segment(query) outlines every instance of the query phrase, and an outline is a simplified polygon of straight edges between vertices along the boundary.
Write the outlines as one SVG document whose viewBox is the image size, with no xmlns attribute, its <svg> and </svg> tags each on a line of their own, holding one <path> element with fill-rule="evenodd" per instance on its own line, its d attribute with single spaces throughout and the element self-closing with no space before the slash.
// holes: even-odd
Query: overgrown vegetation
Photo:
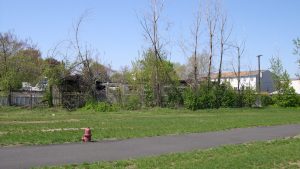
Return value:
<svg viewBox="0 0 300 169">
<path fill-rule="evenodd" d="M 165 0 L 149 1 L 148 11 L 139 18 L 145 40 L 149 43 L 144 49 L 140 58 L 134 61 L 131 68 L 126 66 L 119 72 L 113 71 L 109 65 L 102 65 L 99 61 L 99 57 L 80 36 L 80 30 L 87 16 L 87 12 L 82 15 L 74 25 L 73 39 L 67 41 L 61 52 L 59 48 L 61 43 L 49 50 L 47 58 L 42 58 L 40 50 L 28 41 L 19 39 L 12 32 L 0 33 L 0 92 L 8 96 L 8 105 L 11 105 L 11 96 L 12 90 L 20 89 L 23 81 L 35 84 L 42 80 L 46 81 L 44 88 L 45 92 L 44 100 L 48 103 L 49 107 L 53 107 L 53 90 L 55 85 L 62 99 L 61 104 L 68 109 L 73 109 L 81 107 L 86 103 L 85 109 L 107 112 L 119 109 L 134 110 L 150 107 L 163 107 L 174 108 L 185 107 L 191 110 L 220 108 L 251 107 L 261 99 L 263 107 L 274 104 L 283 107 L 295 107 L 299 105 L 299 98 L 290 84 L 290 79 L 278 56 L 271 59 L 271 66 L 276 92 L 272 97 L 265 94 L 258 93 L 251 89 L 256 86 L 241 86 L 241 58 L 245 49 L 245 42 L 239 44 L 231 40 L 231 31 L 229 19 L 221 3 L 213 0 L 204 4 L 200 3 L 196 9 L 196 13 L 192 27 L 190 40 L 180 45 L 183 49 L 183 55 L 187 54 L 187 63 L 182 65 L 173 63 L 169 60 L 171 53 L 167 47 L 173 43 L 165 42 L 164 26 L 171 26 L 163 19 Z M 233 70 L 238 82 L 235 90 L 229 83 L 222 83 L 223 62 L 230 50 L 234 50 L 238 61 L 236 73 L 233 63 Z M 127 88 L 118 88 L 114 89 L 115 100 L 103 97 L 103 93 L 111 89 L 100 88 L 102 83 L 112 82 L 124 84 Z M 74 75 L 73 83 L 78 83 L 74 88 L 81 88 L 75 91 L 68 85 L 61 87 L 61 82 Z M 294 54 L 299 55 L 300 41 L 298 37 L 294 42 L 295 47 Z M 212 65 L 215 59 L 218 63 L 218 77 L 213 77 L 216 65 Z M 62 61 L 54 59 L 58 55 L 66 55 Z M 203 40 L 209 41 L 206 45 Z M 74 59 L 66 59 L 70 56 Z M 94 102 L 86 102 L 92 99 Z"/>
<path fill-rule="evenodd" d="M 119 110 L 121 108 L 116 104 L 111 104 L 107 102 L 100 102 L 94 101 L 90 101 L 89 103 L 88 101 L 82 109 L 83 110 L 92 110 L 98 112 L 115 112 Z"/>
<path fill-rule="evenodd" d="M 267 93 L 261 93 L 261 100 L 262 106 L 267 106 L 276 104 L 275 103 L 274 98 L 276 96 L 271 97 L 273 96 L 269 96 L 271 95 Z"/>
<path fill-rule="evenodd" d="M 254 104 L 256 100 L 256 96 L 255 92 L 251 89 L 248 88 L 244 89 L 243 87 L 239 94 L 237 91 L 234 91 L 230 84 L 224 83 L 220 85 L 214 83 L 213 82 L 212 87 L 209 91 L 207 88 L 209 87 L 205 84 L 202 84 L 195 92 L 195 90 L 191 88 L 187 88 L 185 92 L 184 93 L 184 104 L 187 109 L 196 110 L 201 109 L 214 108 L 218 108 L 223 107 L 223 108 L 246 107 L 252 107 Z"/>
<path fill-rule="evenodd" d="M 300 104 L 299 100 L 299 96 L 297 96 L 297 95 L 294 88 L 290 86 L 290 79 L 289 75 L 286 70 L 283 69 L 282 63 L 279 57 L 272 57 L 270 61 L 271 63 L 271 70 L 274 83 L 277 94 L 275 95 L 274 100 L 276 104 L 282 107 L 295 107 L 299 105 Z"/>
</svg>

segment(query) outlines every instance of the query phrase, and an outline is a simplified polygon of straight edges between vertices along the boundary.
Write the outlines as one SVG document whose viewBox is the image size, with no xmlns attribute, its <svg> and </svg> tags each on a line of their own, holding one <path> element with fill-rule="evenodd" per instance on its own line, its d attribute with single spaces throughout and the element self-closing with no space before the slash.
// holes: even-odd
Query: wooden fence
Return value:
<svg viewBox="0 0 300 169">
<path fill-rule="evenodd" d="M 139 98 L 142 104 L 145 104 L 145 91 L 143 83 L 135 87 L 127 84 L 113 83 L 103 83 L 104 89 L 97 91 L 96 95 L 98 101 L 107 101 L 111 103 L 119 103 L 123 104 L 123 103 L 128 101 L 131 96 L 135 96 Z M 11 95 L 11 104 L 17 106 L 33 107 L 38 106 L 46 106 L 48 102 L 44 98 L 45 91 L 40 92 L 28 91 L 14 91 Z M 55 87 L 52 92 L 53 92 L 53 105 L 58 106 L 63 105 L 61 106 L 71 109 L 75 107 L 79 107 L 83 106 L 88 98 L 85 93 L 81 92 L 61 92 Z M 0 106 L 8 106 L 8 96 L 0 96 Z M 166 93 L 163 91 L 163 97 L 166 97 Z M 167 85 L 164 90 L 168 88 Z"/>
<path fill-rule="evenodd" d="M 18 106 L 26 106 L 31 107 L 44 105 L 48 104 L 45 101 L 44 96 L 44 92 L 23 91 L 22 91 L 15 91 L 11 93 L 11 105 Z M 8 106 L 8 96 L 0 96 L 0 106 Z M 60 105 L 61 103 L 61 98 L 59 97 L 54 97 L 53 100 L 54 105 Z"/>
</svg>

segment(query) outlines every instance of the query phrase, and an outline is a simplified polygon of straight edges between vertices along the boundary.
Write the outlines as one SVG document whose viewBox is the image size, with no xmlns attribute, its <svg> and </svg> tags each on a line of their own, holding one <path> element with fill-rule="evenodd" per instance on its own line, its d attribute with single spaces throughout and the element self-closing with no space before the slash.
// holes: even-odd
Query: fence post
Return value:
<svg viewBox="0 0 300 169">
<path fill-rule="evenodd" d="M 108 94 L 109 96 L 108 85 L 108 81 L 106 84 L 105 90 L 106 88 L 106 99 L 108 102 L 109 99 Z"/>
<path fill-rule="evenodd" d="M 32 103 L 33 105 L 32 100 L 32 89 L 30 89 L 30 107 L 32 110 Z"/>
<path fill-rule="evenodd" d="M 11 100 L 12 95 L 11 97 L 12 93 L 10 86 L 9 88 L 9 92 L 7 102 L 8 102 L 8 106 L 11 106 L 12 104 L 12 98 Z"/>
</svg>

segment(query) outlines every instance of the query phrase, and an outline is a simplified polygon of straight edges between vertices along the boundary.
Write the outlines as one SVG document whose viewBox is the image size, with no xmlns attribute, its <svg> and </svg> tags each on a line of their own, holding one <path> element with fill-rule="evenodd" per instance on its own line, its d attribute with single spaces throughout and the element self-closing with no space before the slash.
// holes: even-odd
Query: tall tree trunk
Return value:
<svg viewBox="0 0 300 169">
<path fill-rule="evenodd" d="M 213 48 L 213 35 L 214 34 L 210 33 L 210 47 L 209 62 L 209 67 L 207 80 L 208 90 L 210 89 L 211 75 L 211 70 L 212 62 Z"/>
<path fill-rule="evenodd" d="M 225 46 L 221 45 L 221 47 L 220 51 L 221 49 L 220 56 L 219 70 L 218 75 L 218 85 L 222 84 L 221 83 L 222 69 L 223 56 L 224 52 L 224 47 Z"/>
<path fill-rule="evenodd" d="M 194 69 L 194 91 L 196 91 L 198 84 L 198 77 L 197 76 L 198 72 L 198 68 L 195 64 Z M 194 62 L 197 62 L 196 56 L 195 55 Z"/>
<path fill-rule="evenodd" d="M 240 58 L 241 56 L 240 49 L 241 48 L 237 47 L 238 53 L 238 88 L 239 102 L 239 107 L 242 107 L 241 97 L 240 84 Z"/>
<path fill-rule="evenodd" d="M 158 71 L 165 71 L 161 69 L 160 68 L 162 60 L 162 59 L 160 55 L 161 48 L 160 41 L 158 34 L 158 23 L 160 18 L 160 14 L 164 5 L 164 1 L 162 0 L 152 0 L 150 1 L 151 5 L 151 12 L 150 17 L 144 17 L 144 18 L 141 22 L 141 26 L 142 26 L 147 36 L 151 42 L 153 51 L 155 56 L 155 65 L 153 66 L 154 70 L 154 76 L 152 80 L 154 97 L 155 97 L 153 101 L 154 101 L 156 106 L 162 106 L 162 87 L 163 85 L 161 79 L 160 72 Z"/>
<path fill-rule="evenodd" d="M 10 85 L 9 87 L 8 100 L 8 106 L 12 106 L 12 90 Z"/>
<path fill-rule="evenodd" d="M 224 53 L 226 49 L 224 48 L 227 43 L 228 40 L 231 34 L 231 30 L 228 32 L 226 32 L 227 22 L 227 14 L 223 12 L 221 12 L 220 15 L 220 61 L 219 66 L 218 81 L 218 85 L 220 85 L 221 84 L 222 70 L 223 59 Z"/>
<path fill-rule="evenodd" d="M 155 74 L 156 92 L 156 106 L 162 107 L 161 84 L 159 76 L 160 58 L 159 59 L 160 54 L 159 53 L 159 49 L 158 30 L 158 22 L 157 24 L 158 18 L 157 14 L 158 15 L 156 11 L 156 5 L 153 7 L 155 7 L 153 13 L 153 44 L 155 56 L 155 68 L 156 66 Z"/>
<path fill-rule="evenodd" d="M 49 91 L 48 104 L 49 107 L 53 107 L 54 106 L 53 101 L 53 85 L 49 85 Z"/>
<path fill-rule="evenodd" d="M 194 46 L 195 44 L 194 49 L 194 73 L 193 71 L 194 75 L 194 92 L 196 92 L 198 85 L 198 72 L 199 74 L 198 67 L 199 66 L 198 63 L 199 63 L 197 59 L 198 53 L 197 48 L 198 50 L 198 44 L 200 27 L 201 19 L 201 11 L 200 7 L 199 7 L 196 18 L 195 24 L 194 41 L 195 39 Z"/>
<path fill-rule="evenodd" d="M 195 42 L 194 57 L 194 73 L 193 71 L 194 75 L 194 82 L 193 89 L 194 87 L 194 92 L 196 92 L 198 85 L 198 66 L 197 55 L 198 55 L 197 51 L 198 41 L 198 32 L 199 28 L 198 25 L 196 29 Z"/>
<path fill-rule="evenodd" d="M 155 56 L 156 60 L 155 63 L 156 61 L 155 68 L 155 87 L 156 85 L 155 89 L 156 105 L 157 106 L 161 107 L 160 106 L 162 105 L 161 100 L 161 90 L 160 86 L 159 71 L 159 61 L 158 54 L 157 52 L 159 51 L 155 51 Z"/>
<path fill-rule="evenodd" d="M 221 83 L 222 69 L 222 65 L 224 50 L 223 37 L 221 34 L 221 38 L 220 53 L 220 61 L 219 66 L 218 79 L 217 84 L 218 82 L 218 93 L 216 97 L 217 97 L 217 101 L 216 103 L 218 109 L 221 105 L 221 102 L 218 100 L 220 100 L 222 96 L 219 92 L 221 91 Z"/>
</svg>

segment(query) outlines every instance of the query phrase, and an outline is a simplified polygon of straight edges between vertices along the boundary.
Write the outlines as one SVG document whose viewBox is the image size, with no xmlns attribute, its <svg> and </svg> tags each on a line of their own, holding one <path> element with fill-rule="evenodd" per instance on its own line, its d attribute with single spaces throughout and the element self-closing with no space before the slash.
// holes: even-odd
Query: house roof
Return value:
<svg viewBox="0 0 300 169">
<path fill-rule="evenodd" d="M 241 77 L 254 76 L 256 76 L 258 74 L 258 70 L 254 71 L 241 71 L 240 74 Z M 226 78 L 237 77 L 238 73 L 239 72 L 223 72 L 222 74 L 222 78 Z M 218 77 L 218 73 L 213 73 L 211 76 L 212 79 L 217 79 Z M 266 70 L 261 70 L 261 72 L 263 72 Z"/>
</svg>

